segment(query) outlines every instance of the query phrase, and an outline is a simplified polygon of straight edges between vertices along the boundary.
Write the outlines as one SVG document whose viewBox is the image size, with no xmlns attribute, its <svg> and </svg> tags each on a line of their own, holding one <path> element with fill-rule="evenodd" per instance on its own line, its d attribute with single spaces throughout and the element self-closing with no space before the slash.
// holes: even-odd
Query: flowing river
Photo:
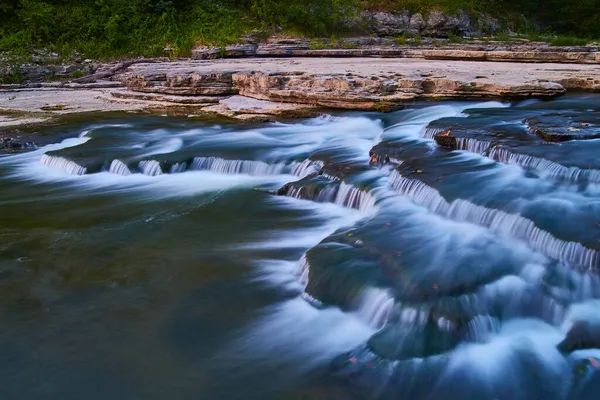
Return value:
<svg viewBox="0 0 600 400">
<path fill-rule="evenodd" d="M 28 153 L 0 156 L 0 399 L 463 399 L 598 399 L 600 393 L 600 189 L 600 97 L 580 95 L 549 101 L 424 103 L 391 113 L 344 113 L 276 123 L 228 123 L 173 117 L 118 115 L 95 116 L 41 129 L 51 143 Z M 534 130 L 572 132 L 572 140 L 548 142 Z M 569 341 L 567 331 L 582 323 L 588 339 Z"/>
</svg>

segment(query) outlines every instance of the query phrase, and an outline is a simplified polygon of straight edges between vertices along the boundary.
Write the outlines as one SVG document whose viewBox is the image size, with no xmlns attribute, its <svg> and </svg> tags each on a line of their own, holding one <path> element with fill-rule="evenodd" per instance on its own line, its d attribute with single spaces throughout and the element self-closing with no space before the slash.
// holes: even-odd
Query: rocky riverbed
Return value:
<svg viewBox="0 0 600 400">
<path fill-rule="evenodd" d="M 104 68 L 112 72 L 86 78 L 85 83 L 41 83 L 30 85 L 5 85 L 0 92 L 0 112 L 12 112 L 10 124 L 39 122 L 40 118 L 51 118 L 59 115 L 97 111 L 148 111 L 194 115 L 209 113 L 243 119 L 267 120 L 282 116 L 304 116 L 323 108 L 384 111 L 401 108 L 407 103 L 422 100 L 495 98 L 499 99 L 552 98 L 573 91 L 600 91 L 600 71 L 595 64 L 578 64 L 531 63 L 383 58 L 252 58 L 225 60 L 190 60 L 151 62 L 140 61 L 118 68 Z"/>
</svg>

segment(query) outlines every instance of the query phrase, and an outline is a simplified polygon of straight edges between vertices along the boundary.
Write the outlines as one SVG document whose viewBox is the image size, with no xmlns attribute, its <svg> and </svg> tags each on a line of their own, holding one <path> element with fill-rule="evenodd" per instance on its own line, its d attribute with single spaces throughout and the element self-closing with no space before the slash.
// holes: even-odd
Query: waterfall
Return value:
<svg viewBox="0 0 600 400">
<path fill-rule="evenodd" d="M 274 175 L 291 172 L 290 166 L 283 164 L 276 164 L 270 165 L 261 161 L 235 160 L 228 160 L 216 157 L 195 157 L 190 168 L 194 170 L 207 170 L 219 173 L 232 175 L 241 174 L 256 176 Z"/>
<path fill-rule="evenodd" d="M 600 170 L 586 169 L 582 169 L 575 167 L 568 167 L 546 159 L 523 154 L 519 154 L 498 146 L 494 146 L 490 151 L 488 157 L 496 161 L 508 164 L 514 164 L 536 172 L 542 177 L 558 180 L 563 180 L 575 183 L 581 180 L 586 180 L 592 182 L 600 182 Z"/>
<path fill-rule="evenodd" d="M 305 286 L 308 284 L 309 272 L 309 270 L 310 266 L 305 254 L 307 253 L 303 254 L 299 261 L 298 261 L 295 273 L 299 278 L 300 282 Z"/>
<path fill-rule="evenodd" d="M 111 162 L 109 169 L 109 172 L 113 174 L 119 175 L 126 176 L 131 174 L 131 172 L 127 166 L 128 165 L 124 164 L 121 160 L 116 159 Z"/>
<path fill-rule="evenodd" d="M 144 160 L 146 161 L 141 161 L 139 164 L 140 171 L 144 174 L 150 176 L 157 176 L 162 174 L 162 170 L 158 161 L 154 160 Z"/>
<path fill-rule="evenodd" d="M 320 202 L 335 203 L 336 197 L 338 193 L 340 187 L 332 185 L 331 186 L 327 186 L 320 190 L 316 197 L 314 201 Z"/>
<path fill-rule="evenodd" d="M 306 159 L 300 163 L 295 163 L 293 164 L 291 173 L 302 178 L 314 173 L 318 173 L 322 169 L 324 164 L 323 161 Z"/>
<path fill-rule="evenodd" d="M 378 329 L 382 328 L 387 321 L 395 302 L 393 297 L 388 290 L 377 288 L 366 288 L 363 292 L 358 302 L 357 313 L 359 317 L 374 327 Z"/>
<path fill-rule="evenodd" d="M 590 169 L 581 169 L 577 167 L 568 167 L 546 159 L 525 154 L 515 153 L 499 144 L 494 145 L 489 141 L 482 141 L 472 138 L 456 138 L 456 150 L 463 150 L 485 156 L 495 161 L 506 164 L 513 165 L 517 165 L 523 168 L 534 172 L 541 177 L 546 179 L 559 180 L 574 183 L 585 181 L 600 183 L 600 170 Z"/>
<path fill-rule="evenodd" d="M 41 158 L 40 161 L 41 164 L 49 167 L 61 170 L 69 174 L 74 175 L 83 175 L 87 172 L 87 168 L 80 165 L 73 161 L 68 160 L 62 157 L 46 155 L 45 153 Z"/>
<path fill-rule="evenodd" d="M 469 152 L 480 154 L 486 153 L 492 144 L 488 141 L 482 141 L 475 139 L 469 138 L 465 138 L 457 137 L 456 140 L 457 150 L 465 150 Z"/>
<path fill-rule="evenodd" d="M 340 182 L 339 185 L 329 185 L 322 188 L 312 197 L 306 195 L 304 191 L 305 186 L 296 186 L 290 185 L 285 195 L 293 198 L 309 200 L 321 203 L 333 203 L 347 208 L 351 208 L 365 212 L 371 210 L 375 207 L 375 199 L 370 192 L 365 191 L 344 182 Z"/>
<path fill-rule="evenodd" d="M 197 170 L 208 170 L 219 173 L 232 175 L 239 174 L 244 174 L 254 176 L 264 176 L 282 174 L 292 174 L 302 178 L 319 171 L 322 167 L 322 162 L 307 159 L 300 163 L 285 164 L 283 163 L 269 164 L 261 161 L 241 160 L 229 160 L 216 157 L 195 157 L 191 164 L 190 169 Z"/>
<path fill-rule="evenodd" d="M 428 139 L 434 139 L 436 135 L 437 135 L 445 131 L 445 129 L 441 128 L 437 128 L 425 127 L 421 132 L 421 136 Z"/>
<path fill-rule="evenodd" d="M 373 208 L 375 204 L 375 199 L 370 193 L 357 188 L 344 182 L 340 182 L 337 193 L 333 203 L 344 206 L 344 207 L 357 209 L 361 211 L 367 211 Z"/>
<path fill-rule="evenodd" d="M 340 181 L 341 179 L 335 176 L 327 174 L 328 173 L 323 173 L 319 175 L 319 176 L 331 181 Z"/>
<path fill-rule="evenodd" d="M 390 177 L 390 183 L 393 189 L 411 199 L 414 203 L 423 206 L 436 213 L 455 220 L 473 223 L 487 227 L 496 232 L 510 235 L 525 241 L 534 249 L 554 259 L 585 267 L 589 269 L 596 269 L 600 262 L 600 257 L 597 250 L 589 249 L 576 242 L 567 242 L 556 238 L 551 234 L 538 228 L 532 221 L 517 214 L 510 214 L 500 210 L 492 209 L 477 205 L 465 200 L 459 199 L 449 203 L 434 189 L 419 181 L 403 177 L 397 171 L 393 171 Z"/>
<path fill-rule="evenodd" d="M 187 164 L 184 162 L 180 162 L 182 163 L 176 163 L 172 165 L 169 171 L 170 174 L 180 173 L 185 172 L 187 168 Z"/>
<path fill-rule="evenodd" d="M 488 341 L 491 337 L 495 335 L 500 331 L 501 325 L 500 321 L 496 318 L 488 315 L 478 315 L 469 321 L 467 325 L 467 336 L 470 341 L 483 343 Z"/>
</svg>

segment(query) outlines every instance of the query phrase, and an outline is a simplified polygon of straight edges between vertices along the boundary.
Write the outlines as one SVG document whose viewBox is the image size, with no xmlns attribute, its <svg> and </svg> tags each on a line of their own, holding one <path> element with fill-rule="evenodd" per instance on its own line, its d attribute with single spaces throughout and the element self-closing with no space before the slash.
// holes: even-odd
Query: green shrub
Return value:
<svg viewBox="0 0 600 400">
<path fill-rule="evenodd" d="M 24 82 L 23 76 L 22 75 L 18 69 L 13 67 L 14 68 L 10 68 L 8 72 L 2 73 L 0 75 L 0 84 L 20 84 Z"/>
<path fill-rule="evenodd" d="M 407 41 L 407 39 L 405 35 L 400 35 L 402 36 L 398 36 L 394 39 L 394 43 L 398 46 L 402 46 L 406 45 Z"/>
</svg>

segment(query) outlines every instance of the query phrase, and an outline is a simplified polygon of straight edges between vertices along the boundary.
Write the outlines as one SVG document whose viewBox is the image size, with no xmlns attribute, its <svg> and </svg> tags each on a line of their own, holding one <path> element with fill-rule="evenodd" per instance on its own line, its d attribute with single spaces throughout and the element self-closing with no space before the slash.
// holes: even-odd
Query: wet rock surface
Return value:
<svg viewBox="0 0 600 400">
<path fill-rule="evenodd" d="M 32 141 L 24 138 L 7 136 L 0 136 L 0 153 L 16 153 L 25 151 L 34 150 L 37 148 L 36 144 Z"/>
<path fill-rule="evenodd" d="M 277 235 L 273 241 L 274 250 L 260 247 L 260 257 L 293 246 L 294 254 L 285 253 L 284 266 L 296 276 L 276 280 L 278 290 L 284 281 L 294 280 L 286 289 L 296 303 L 308 300 L 307 325 L 314 327 L 313 315 L 342 315 L 367 326 L 365 337 L 330 354 L 330 372 L 353 388 L 377 398 L 434 398 L 476 396 L 480 398 L 546 398 L 565 400 L 590 392 L 597 369 L 595 328 L 576 324 L 567 332 L 575 308 L 584 304 L 589 308 L 583 315 L 595 315 L 600 294 L 600 233 L 594 170 L 600 169 L 593 141 L 547 142 L 527 130 L 522 121 L 555 114 L 570 118 L 600 111 L 599 100 L 593 96 L 567 96 L 550 102 L 535 100 L 513 102 L 434 102 L 388 113 L 342 113 L 283 123 L 214 125 L 185 119 L 171 120 L 174 132 L 162 130 L 160 119 L 142 118 L 152 132 L 130 124 L 113 124 L 92 128 L 85 143 L 47 152 L 40 161 L 42 166 L 69 173 L 73 182 L 114 179 L 120 183 L 130 175 L 151 185 L 192 177 L 194 185 L 213 179 L 243 181 L 235 190 L 249 195 L 233 205 L 244 210 L 250 200 L 264 197 L 287 215 L 309 209 L 319 216 L 336 214 L 335 224 L 326 225 L 314 216 L 283 220 L 294 234 L 285 244 Z M 274 105 L 234 94 L 210 105 L 245 115 Z M 142 101 L 135 96 L 150 96 L 152 101 L 186 98 L 201 101 L 202 96 L 180 96 L 121 90 L 122 100 Z M 304 245 L 304 223 L 315 223 L 314 238 Z M 255 222 L 273 214 L 261 209 Z M 294 354 L 291 369 L 297 370 L 298 357 Z M 239 227 L 246 223 L 242 218 L 234 222 Z M 344 327 L 341 334 L 355 330 Z"/>
<path fill-rule="evenodd" d="M 576 115 L 572 116 L 566 115 L 550 115 L 543 115 L 539 117 L 529 118 L 524 121 L 530 132 L 539 136 L 544 140 L 550 142 L 561 142 L 573 140 L 594 139 L 600 137 L 600 119 L 595 115 Z"/>
<path fill-rule="evenodd" d="M 596 349 L 600 349 L 600 323 L 589 321 L 576 321 L 567 333 L 565 339 L 558 344 L 557 347 L 561 352 L 570 353 L 577 350 Z"/>
</svg>

